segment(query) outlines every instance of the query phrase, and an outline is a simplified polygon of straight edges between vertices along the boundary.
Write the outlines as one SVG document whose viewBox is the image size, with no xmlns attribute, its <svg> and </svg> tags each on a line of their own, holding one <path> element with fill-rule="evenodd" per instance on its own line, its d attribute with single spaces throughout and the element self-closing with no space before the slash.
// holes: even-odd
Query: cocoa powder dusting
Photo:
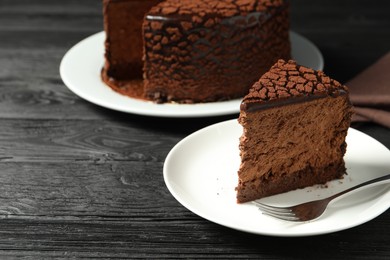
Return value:
<svg viewBox="0 0 390 260">
<path fill-rule="evenodd" d="M 141 79 L 119 80 L 117 80 L 113 78 L 108 76 L 106 71 L 103 69 L 101 72 L 101 77 L 102 81 L 112 89 L 117 92 L 123 95 L 138 99 L 146 100 L 144 93 L 144 81 Z"/>
<path fill-rule="evenodd" d="M 299 65 L 293 60 L 286 61 L 284 60 L 278 60 L 277 63 L 272 66 L 270 70 L 263 75 L 251 88 L 248 95 L 243 99 L 243 103 L 250 103 L 251 101 L 262 102 L 270 101 L 275 99 L 299 96 L 308 96 L 323 93 L 329 95 L 341 90 L 348 92 L 348 88 L 337 81 L 329 78 L 324 72 L 315 70 Z"/>
<path fill-rule="evenodd" d="M 217 101 L 243 97 L 257 79 L 257 75 L 262 74 L 280 58 L 289 59 L 290 55 L 288 8 L 288 2 L 283 0 L 167 0 L 155 6 L 150 10 L 143 25 L 145 40 L 145 54 L 144 58 L 145 88 L 146 98 L 161 102 L 167 102 L 192 103 Z M 163 46 L 157 48 L 150 46 Z"/>
</svg>

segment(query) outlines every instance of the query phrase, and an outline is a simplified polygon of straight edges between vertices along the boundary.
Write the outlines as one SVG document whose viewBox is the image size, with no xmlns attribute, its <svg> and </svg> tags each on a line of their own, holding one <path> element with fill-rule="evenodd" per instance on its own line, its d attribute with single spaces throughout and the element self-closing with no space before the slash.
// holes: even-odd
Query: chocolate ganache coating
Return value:
<svg viewBox="0 0 390 260">
<path fill-rule="evenodd" d="M 266 71 L 280 58 L 290 59 L 290 52 L 288 7 L 288 1 L 280 0 L 176 0 L 167 0 L 153 7 L 146 16 L 143 26 L 144 40 L 144 65 L 145 93 L 147 98 L 159 102 L 167 102 L 192 103 L 225 100 L 244 96 L 252 85 L 257 79 L 257 75 L 262 74 Z"/>
<path fill-rule="evenodd" d="M 263 75 L 252 87 L 244 98 L 241 104 L 241 110 L 249 112 L 287 104 L 303 102 L 323 97 L 345 95 L 348 93 L 348 88 L 337 81 L 329 77 L 322 71 L 316 71 L 310 68 L 298 65 L 295 61 L 291 60 L 287 61 L 280 59 L 277 63 L 272 66 L 270 70 Z"/>
</svg>

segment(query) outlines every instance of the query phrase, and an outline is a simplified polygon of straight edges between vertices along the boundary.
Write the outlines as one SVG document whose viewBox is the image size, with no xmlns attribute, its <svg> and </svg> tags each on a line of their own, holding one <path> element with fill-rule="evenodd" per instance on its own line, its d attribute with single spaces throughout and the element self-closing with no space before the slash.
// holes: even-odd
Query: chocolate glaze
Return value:
<svg viewBox="0 0 390 260">
<path fill-rule="evenodd" d="M 245 15 L 239 15 L 225 18 L 216 13 L 208 13 L 202 17 L 203 21 L 212 20 L 220 20 L 220 27 L 224 27 L 229 28 L 229 31 L 224 33 L 216 28 L 217 30 L 211 33 L 215 35 L 220 34 L 221 38 L 230 38 L 240 30 L 247 30 L 255 26 L 260 26 L 265 23 L 274 16 L 277 15 L 286 8 L 285 6 L 281 7 L 275 8 L 275 12 L 272 16 L 269 12 L 255 12 Z M 149 15 L 144 18 L 150 22 L 161 22 L 161 31 L 157 32 L 155 31 L 151 31 L 153 36 L 158 35 L 169 38 L 170 34 L 166 28 L 174 27 L 181 22 L 187 22 L 192 24 L 192 28 L 182 35 L 186 36 L 193 34 L 200 35 L 205 33 L 210 33 L 211 29 L 204 29 L 207 27 L 203 25 L 197 27 L 197 23 L 192 21 L 194 15 L 184 14 L 177 14 L 171 15 L 159 14 Z M 220 48 L 225 48 L 223 42 L 215 42 L 211 48 L 200 49 L 195 47 L 203 44 L 207 45 L 211 44 L 205 38 L 199 37 L 197 40 L 191 43 L 194 47 L 199 57 L 205 57 L 213 50 Z M 177 47 L 177 42 L 172 41 L 164 46 L 170 48 Z M 231 56 L 230 62 L 235 62 L 240 60 L 240 55 Z M 251 36 L 256 39 L 257 43 L 268 40 L 259 36 Z M 225 61 L 219 59 L 215 56 L 215 62 L 219 65 L 223 65 Z M 153 46 L 145 46 L 146 52 L 153 51 Z M 155 53 L 164 53 L 163 48 L 162 50 Z M 198 75 L 193 75 L 194 80 Z M 244 37 L 241 41 L 245 41 Z M 198 67 L 202 67 L 200 63 Z M 186 64 L 191 63 L 187 61 Z M 237 71 L 238 74 L 241 71 Z"/>
<path fill-rule="evenodd" d="M 210 0 L 187 1 L 167 0 L 152 8 L 146 16 L 144 25 L 145 47 L 144 66 L 145 92 L 147 97 L 158 102 L 167 102 L 192 103 L 217 101 L 241 97 L 245 95 L 259 73 L 264 73 L 279 58 L 290 58 L 290 53 L 288 11 L 288 2 L 279 0 L 274 1 Z"/>
<path fill-rule="evenodd" d="M 307 95 L 303 95 L 291 97 L 286 97 L 278 99 L 272 99 L 267 101 L 257 102 L 242 102 L 240 106 L 240 110 L 247 112 L 254 112 L 281 106 L 293 104 L 298 103 L 308 102 L 314 100 L 329 97 L 336 97 L 349 94 L 344 89 L 340 89 L 335 92 L 331 93 L 325 92 L 318 92 L 314 94 Z"/>
</svg>

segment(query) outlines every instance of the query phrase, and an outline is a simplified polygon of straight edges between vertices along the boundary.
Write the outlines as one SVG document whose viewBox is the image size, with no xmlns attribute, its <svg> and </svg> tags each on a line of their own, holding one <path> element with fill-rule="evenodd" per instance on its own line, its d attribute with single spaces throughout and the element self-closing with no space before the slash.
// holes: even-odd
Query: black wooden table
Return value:
<svg viewBox="0 0 390 260">
<path fill-rule="evenodd" d="M 27 257 L 34 259 L 53 258 L 136 258 L 140 257 L 227 258 L 296 259 L 305 258 L 346 259 L 390 259 L 390 210 L 366 224 L 344 231 L 311 237 L 289 238 L 270 237 L 239 232 L 210 222 L 192 213 L 176 201 L 165 186 L 162 173 L 165 157 L 175 144 L 189 134 L 208 125 L 237 117 L 237 115 L 191 119 L 180 119 L 149 117 L 117 112 L 94 105 L 73 94 L 63 83 L 59 74 L 59 64 L 66 51 L 83 38 L 102 30 L 102 6 L 99 0 L 69 0 L 65 1 L 41 0 L 0 0 L 0 259 Z M 344 83 L 390 50 L 390 1 L 375 1 L 351 0 L 313 1 L 293 0 L 292 5 L 292 29 L 313 41 L 324 54 L 326 73 Z M 390 130 L 374 124 L 360 124 L 353 127 L 372 136 L 390 148 Z"/>
</svg>

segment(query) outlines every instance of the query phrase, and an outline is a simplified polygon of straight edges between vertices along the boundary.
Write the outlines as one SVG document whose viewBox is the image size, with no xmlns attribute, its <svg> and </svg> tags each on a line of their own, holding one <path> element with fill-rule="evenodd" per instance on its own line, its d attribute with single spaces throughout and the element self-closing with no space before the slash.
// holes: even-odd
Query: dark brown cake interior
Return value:
<svg viewBox="0 0 390 260">
<path fill-rule="evenodd" d="M 351 105 L 349 101 L 347 88 L 336 81 L 326 76 L 323 72 L 314 70 L 297 65 L 294 61 L 287 62 L 280 60 L 253 86 L 250 92 L 243 100 L 239 121 L 243 126 L 244 132 L 240 140 L 240 154 L 242 162 L 239 171 L 239 182 L 237 188 L 237 202 L 244 202 L 316 184 L 322 184 L 334 179 L 342 177 L 346 171 L 343 157 L 346 150 L 345 140 L 351 117 Z"/>
<path fill-rule="evenodd" d="M 162 1 L 160 0 L 103 0 L 104 27 L 107 37 L 105 43 L 105 52 L 106 60 L 104 68 L 106 75 L 117 80 L 121 80 L 142 79 L 142 73 L 143 63 L 142 59 L 143 53 L 143 48 L 142 25 L 145 14 L 149 11 L 151 7 Z"/>
<path fill-rule="evenodd" d="M 144 42 L 143 38 L 142 25 L 145 15 L 152 7 L 163 0 L 103 0 L 104 29 L 106 34 L 105 47 L 105 62 L 101 74 L 102 80 L 110 87 L 117 92 L 133 98 L 144 99 L 143 64 L 143 48 Z"/>
</svg>

